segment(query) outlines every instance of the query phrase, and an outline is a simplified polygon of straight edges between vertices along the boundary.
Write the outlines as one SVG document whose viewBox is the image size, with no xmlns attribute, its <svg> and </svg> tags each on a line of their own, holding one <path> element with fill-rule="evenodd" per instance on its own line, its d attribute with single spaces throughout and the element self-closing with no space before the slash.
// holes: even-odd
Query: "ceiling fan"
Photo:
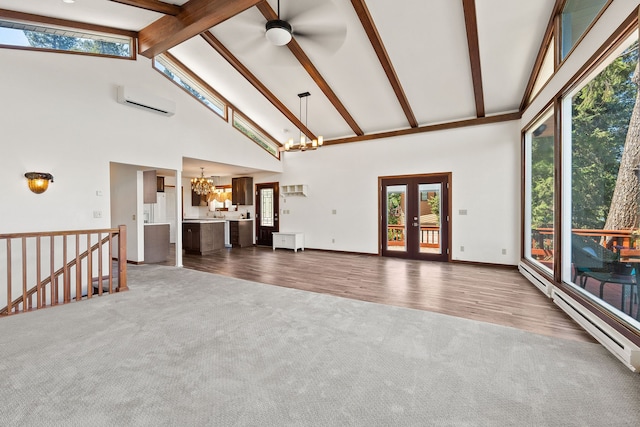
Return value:
<svg viewBox="0 0 640 427">
<path fill-rule="evenodd" d="M 277 19 L 268 20 L 265 25 L 264 20 L 256 21 L 257 14 L 244 15 L 230 20 L 239 24 L 251 26 L 252 30 L 245 27 L 243 36 L 239 26 L 233 31 L 236 35 L 235 40 L 243 39 L 245 47 L 251 47 L 253 51 L 262 45 L 259 40 L 251 39 L 250 34 L 258 35 L 255 31 L 262 35 L 262 40 L 267 40 L 267 45 L 279 47 L 287 45 L 293 39 L 299 42 L 304 48 L 331 53 L 337 51 L 342 45 L 346 37 L 346 20 L 337 5 L 331 0 L 289 0 L 283 3 L 281 10 L 280 0 L 277 0 Z"/>
</svg>

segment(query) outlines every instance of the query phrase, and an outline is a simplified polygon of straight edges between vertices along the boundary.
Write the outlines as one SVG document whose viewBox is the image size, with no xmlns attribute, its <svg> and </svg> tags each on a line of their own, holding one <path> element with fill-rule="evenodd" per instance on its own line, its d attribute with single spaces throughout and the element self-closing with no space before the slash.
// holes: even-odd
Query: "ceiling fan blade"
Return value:
<svg viewBox="0 0 640 427">
<path fill-rule="evenodd" d="M 302 47 L 313 45 L 313 50 L 319 50 L 326 54 L 333 54 L 341 48 L 346 38 L 346 27 L 322 28 L 314 26 L 315 28 L 310 27 L 294 32 L 293 37 L 300 43 Z"/>
<path fill-rule="evenodd" d="M 333 23 L 344 22 L 339 9 L 331 0 L 288 0 L 281 3 L 281 18 L 289 22 L 292 26 L 313 24 L 318 25 L 330 25 Z"/>
</svg>

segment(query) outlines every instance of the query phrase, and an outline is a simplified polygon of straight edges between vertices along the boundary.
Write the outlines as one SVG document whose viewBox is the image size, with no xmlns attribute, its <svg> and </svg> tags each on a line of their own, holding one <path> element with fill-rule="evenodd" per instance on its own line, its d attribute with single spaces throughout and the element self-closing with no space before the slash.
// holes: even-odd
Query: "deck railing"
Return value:
<svg viewBox="0 0 640 427">
<path fill-rule="evenodd" d="M 428 226 L 420 225 L 420 247 L 438 248 L 440 244 L 440 227 L 436 226 Z M 405 246 L 405 225 L 387 225 L 387 246 Z"/>
<path fill-rule="evenodd" d="M 0 277 L 0 307 L 5 304 L 5 308 L 0 308 L 0 316 L 12 314 L 80 300 L 84 298 L 91 298 L 93 294 L 101 295 L 105 293 L 128 291 L 126 271 L 126 227 L 122 225 L 117 228 L 107 229 L 5 234 L 0 234 L 0 267 L 4 266 L 7 272 Z M 1 297 L 6 294 L 6 301 Z"/>
<path fill-rule="evenodd" d="M 621 261 L 627 261 L 631 259 L 640 259 L 640 237 L 634 234 L 633 230 L 614 230 L 592 229 L 573 229 L 572 233 L 576 235 L 587 236 L 619 253 Z M 534 258 L 539 259 L 550 259 L 553 257 L 554 241 L 554 230 L 551 228 L 537 228 L 532 230 L 532 244 L 531 253 Z"/>
</svg>

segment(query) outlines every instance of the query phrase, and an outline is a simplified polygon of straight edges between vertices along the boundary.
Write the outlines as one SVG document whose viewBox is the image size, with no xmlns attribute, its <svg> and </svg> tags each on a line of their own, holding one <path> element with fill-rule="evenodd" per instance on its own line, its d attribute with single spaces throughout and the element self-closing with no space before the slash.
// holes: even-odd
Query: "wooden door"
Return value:
<svg viewBox="0 0 640 427">
<path fill-rule="evenodd" d="M 380 178 L 380 248 L 383 256 L 440 261 L 449 261 L 450 257 L 450 174 L 431 174 Z"/>
<path fill-rule="evenodd" d="M 255 202 L 255 206 L 256 216 L 255 220 L 256 226 L 256 245 L 267 246 L 272 246 L 273 242 L 273 237 L 272 233 L 279 231 L 279 183 L 263 183 L 256 185 Z"/>
</svg>

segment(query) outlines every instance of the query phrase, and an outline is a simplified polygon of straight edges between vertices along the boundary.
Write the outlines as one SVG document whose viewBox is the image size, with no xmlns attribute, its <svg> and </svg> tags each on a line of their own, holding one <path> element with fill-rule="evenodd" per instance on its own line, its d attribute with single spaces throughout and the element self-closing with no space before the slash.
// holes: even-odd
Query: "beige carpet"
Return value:
<svg viewBox="0 0 640 427">
<path fill-rule="evenodd" d="M 549 338 L 510 328 L 427 312 L 387 306 L 260 284 L 179 268 L 155 266 L 131 266 L 128 292 L 0 319 L 0 425 L 68 426 L 205 426 L 505 426 L 640 426 L 640 379 L 599 345 Z"/>
</svg>

